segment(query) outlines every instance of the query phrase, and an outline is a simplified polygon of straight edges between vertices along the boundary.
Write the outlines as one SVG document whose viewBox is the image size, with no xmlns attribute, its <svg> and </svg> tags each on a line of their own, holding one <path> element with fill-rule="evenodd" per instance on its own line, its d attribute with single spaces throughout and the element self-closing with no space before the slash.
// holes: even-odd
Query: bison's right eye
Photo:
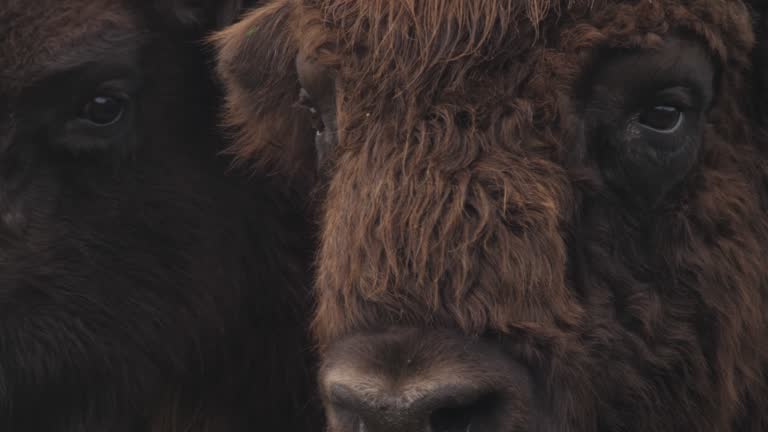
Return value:
<svg viewBox="0 0 768 432">
<path fill-rule="evenodd" d="M 122 117 L 125 110 L 125 99 L 120 97 L 107 95 L 96 95 L 90 101 L 86 103 L 81 112 L 80 117 L 96 126 L 109 126 L 118 122 Z"/>
<path fill-rule="evenodd" d="M 137 100 L 139 83 L 132 80 L 115 80 L 101 83 L 97 86 L 80 89 L 80 95 L 72 99 L 73 104 L 67 108 L 61 129 L 51 129 L 52 141 L 56 143 L 57 148 L 62 148 L 76 152 L 128 148 L 135 139 L 135 108 L 139 100 Z"/>
</svg>

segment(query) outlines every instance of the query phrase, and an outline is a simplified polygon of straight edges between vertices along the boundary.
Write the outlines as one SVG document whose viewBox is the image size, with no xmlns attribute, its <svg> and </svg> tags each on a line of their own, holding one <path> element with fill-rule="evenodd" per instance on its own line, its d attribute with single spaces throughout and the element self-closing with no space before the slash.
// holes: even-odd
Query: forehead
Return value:
<svg viewBox="0 0 768 432">
<path fill-rule="evenodd" d="M 0 0 L 0 49 L 0 87 L 5 90 L 19 88 L 53 71 L 70 68 L 90 58 L 97 58 L 117 45 L 127 42 L 137 31 L 136 18 L 121 0 L 34 0 Z"/>
<path fill-rule="evenodd" d="M 740 55 L 748 51 L 753 41 L 748 9 L 742 1 L 703 0 L 427 0 L 421 2 L 378 0 L 305 0 L 303 4 L 311 10 L 319 10 L 332 33 L 331 46 L 340 42 L 342 47 L 351 48 L 345 54 L 368 52 L 367 61 L 388 60 L 392 58 L 408 58 L 407 62 L 441 64 L 454 63 L 464 64 L 475 59 L 499 58 L 499 53 L 510 52 L 525 55 L 534 47 L 566 49 L 616 45 L 634 47 L 649 45 L 648 35 L 682 32 L 699 37 L 715 55 L 726 60 L 730 51 Z M 304 42 L 310 47 L 326 47 L 328 41 Z"/>
<path fill-rule="evenodd" d="M 295 36 L 300 40 L 300 50 L 339 71 L 343 90 L 356 104 L 346 104 L 351 112 L 382 112 L 376 118 L 388 118 L 397 113 L 432 112 L 437 103 L 448 105 L 459 103 L 480 111 L 491 111 L 509 95 L 520 95 L 522 90 L 533 92 L 528 99 L 545 103 L 554 89 L 565 91 L 594 60 L 601 58 L 602 48 L 660 48 L 667 36 L 684 36 L 699 43 L 716 64 L 725 65 L 733 73 L 741 73 L 748 65 L 754 38 L 748 9 L 742 1 L 699 0 L 425 0 L 421 2 L 380 0 L 305 0 L 304 17 Z M 394 105 L 407 108 L 411 111 L 391 111 Z M 323 26 L 318 32 L 312 25 Z"/>
</svg>

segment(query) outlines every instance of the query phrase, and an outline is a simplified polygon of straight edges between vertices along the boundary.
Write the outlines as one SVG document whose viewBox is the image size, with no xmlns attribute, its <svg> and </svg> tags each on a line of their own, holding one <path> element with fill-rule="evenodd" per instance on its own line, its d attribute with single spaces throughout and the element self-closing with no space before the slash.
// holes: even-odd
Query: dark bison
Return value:
<svg viewBox="0 0 768 432">
<path fill-rule="evenodd" d="M 0 430 L 12 432 L 43 431 L 179 431 L 302 430 L 309 418 L 304 391 L 310 389 L 303 361 L 306 267 L 312 256 L 300 203 L 287 184 L 255 178 L 248 182 L 226 175 L 227 162 L 215 157 L 222 145 L 216 134 L 217 93 L 208 74 L 210 60 L 199 42 L 206 30 L 236 11 L 236 2 L 128 2 L 117 0 L 0 0 Z"/>
<path fill-rule="evenodd" d="M 317 146 L 323 207 L 316 286 L 318 307 L 314 327 L 324 359 L 319 383 L 332 431 L 506 432 L 511 431 L 768 431 L 768 226 L 765 157 L 751 101 L 754 35 L 749 8 L 740 1 L 704 0 L 609 1 L 605 0 L 277 0 L 218 35 L 221 74 L 228 84 L 228 121 L 243 130 L 235 150 L 267 167 L 300 176 L 314 168 L 306 150 Z"/>
</svg>

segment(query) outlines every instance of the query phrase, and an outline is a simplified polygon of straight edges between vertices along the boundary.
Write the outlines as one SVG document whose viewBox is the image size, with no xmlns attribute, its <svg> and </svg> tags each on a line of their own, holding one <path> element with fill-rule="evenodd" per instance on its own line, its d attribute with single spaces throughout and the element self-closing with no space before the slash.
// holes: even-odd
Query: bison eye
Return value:
<svg viewBox="0 0 768 432">
<path fill-rule="evenodd" d="M 96 95 L 90 101 L 86 103 L 81 112 L 79 117 L 95 125 L 100 127 L 113 125 L 121 119 L 125 110 L 126 103 L 124 99 L 119 97 L 106 95 Z"/>
<path fill-rule="evenodd" d="M 312 126 L 319 135 L 323 133 L 325 129 L 325 125 L 317 108 L 316 107 L 309 94 L 306 90 L 302 88 L 299 95 L 299 100 L 297 106 L 306 110 L 310 113 L 311 117 Z"/>
<path fill-rule="evenodd" d="M 326 94 L 324 99 L 315 99 L 306 89 L 301 87 L 298 99 L 294 106 L 307 111 L 310 115 L 310 125 L 315 132 L 314 143 L 317 168 L 322 169 L 326 160 L 333 151 L 337 140 L 335 112 L 335 104 L 333 98 L 334 94 Z"/>
<path fill-rule="evenodd" d="M 643 126 L 656 132 L 668 134 L 676 132 L 682 124 L 684 119 L 684 115 L 682 111 L 674 106 L 664 105 L 657 105 L 639 114 L 638 122 Z"/>
</svg>

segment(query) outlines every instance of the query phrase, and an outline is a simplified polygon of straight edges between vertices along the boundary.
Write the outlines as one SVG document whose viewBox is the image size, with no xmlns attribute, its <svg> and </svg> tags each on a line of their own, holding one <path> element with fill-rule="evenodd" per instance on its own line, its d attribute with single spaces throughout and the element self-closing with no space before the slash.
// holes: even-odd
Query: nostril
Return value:
<svg viewBox="0 0 768 432">
<path fill-rule="evenodd" d="M 499 409 L 503 399 L 501 395 L 495 392 L 480 392 L 471 386 L 443 386 L 415 399 L 410 398 L 403 393 L 393 393 L 383 391 L 377 386 L 370 387 L 360 385 L 353 387 L 341 384 L 330 385 L 329 399 L 336 421 L 347 425 L 343 427 L 337 426 L 336 430 L 354 432 L 384 431 L 389 432 L 407 430 L 430 432 L 464 432 L 497 430 Z"/>
<path fill-rule="evenodd" d="M 445 408 L 438 410 L 432 414 L 430 422 L 431 432 L 467 432 L 471 429 L 472 419 L 472 414 L 471 410 L 464 407 L 459 407 L 455 408 Z"/>
<path fill-rule="evenodd" d="M 453 405 L 437 409 L 430 415 L 430 432 L 471 432 L 474 423 L 477 422 L 485 424 L 492 411 L 495 404 L 495 397 L 492 395 L 487 395 L 470 403 Z"/>
<path fill-rule="evenodd" d="M 330 400 L 334 406 L 340 409 L 351 412 L 359 412 L 371 409 L 364 398 L 359 394 L 345 385 L 334 384 L 330 393 Z"/>
</svg>

